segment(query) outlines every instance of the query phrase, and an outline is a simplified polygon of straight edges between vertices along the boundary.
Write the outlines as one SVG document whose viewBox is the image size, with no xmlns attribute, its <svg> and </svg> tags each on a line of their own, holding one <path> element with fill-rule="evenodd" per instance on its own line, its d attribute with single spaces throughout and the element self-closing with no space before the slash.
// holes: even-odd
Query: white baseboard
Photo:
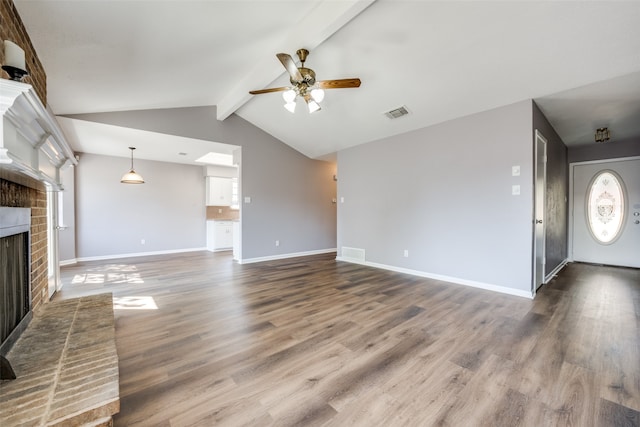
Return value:
<svg viewBox="0 0 640 427">
<path fill-rule="evenodd" d="M 206 251 L 207 249 L 205 246 L 200 248 L 191 248 L 172 250 L 145 252 L 133 253 L 119 254 L 99 256 L 89 257 L 83 257 L 77 258 L 77 262 L 107 260 L 112 259 L 137 257 L 157 255 L 170 254 L 191 252 L 202 251 Z"/>
<path fill-rule="evenodd" d="M 530 299 L 533 299 L 534 295 L 529 291 L 520 290 L 464 279 L 436 274 L 415 270 L 398 267 L 366 261 L 362 262 L 357 261 L 351 258 L 336 257 L 336 261 L 343 261 L 387 270 L 397 272 L 408 274 L 421 277 L 433 279 L 476 288 L 507 294 Z"/>
<path fill-rule="evenodd" d="M 244 259 L 238 260 L 238 264 L 245 264 L 276 260 L 306 256 L 316 255 L 329 253 L 336 252 L 337 248 L 332 248 L 330 249 L 326 249 L 294 253 L 282 254 L 272 256 Z"/>
<path fill-rule="evenodd" d="M 76 264 L 79 261 L 75 258 L 73 259 L 60 261 L 59 264 L 59 266 L 64 266 Z"/>
<path fill-rule="evenodd" d="M 546 276 L 545 276 L 544 281 L 545 285 L 547 283 L 555 276 L 569 263 L 569 259 L 565 259 L 551 272 Z"/>
</svg>

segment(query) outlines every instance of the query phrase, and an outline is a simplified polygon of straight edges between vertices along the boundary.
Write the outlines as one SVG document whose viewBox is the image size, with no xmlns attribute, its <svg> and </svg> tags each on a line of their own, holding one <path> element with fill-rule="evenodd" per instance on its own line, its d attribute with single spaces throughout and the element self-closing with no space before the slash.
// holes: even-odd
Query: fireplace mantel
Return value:
<svg viewBox="0 0 640 427">
<path fill-rule="evenodd" d="M 0 170 L 7 170 L 18 174 L 36 182 L 46 184 L 51 190 L 56 191 L 62 190 L 60 171 L 63 167 L 71 164 L 76 165 L 77 161 L 72 150 L 54 116 L 41 102 L 31 85 L 5 79 L 0 79 L 0 148 Z"/>
</svg>

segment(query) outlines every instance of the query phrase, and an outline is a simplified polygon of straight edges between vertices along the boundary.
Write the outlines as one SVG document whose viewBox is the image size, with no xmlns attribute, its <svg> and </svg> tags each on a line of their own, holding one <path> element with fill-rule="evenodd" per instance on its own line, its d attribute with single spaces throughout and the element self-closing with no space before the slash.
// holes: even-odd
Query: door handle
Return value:
<svg viewBox="0 0 640 427">
<path fill-rule="evenodd" d="M 535 223 L 538 224 L 542 224 L 543 221 L 541 220 L 535 220 Z"/>
</svg>

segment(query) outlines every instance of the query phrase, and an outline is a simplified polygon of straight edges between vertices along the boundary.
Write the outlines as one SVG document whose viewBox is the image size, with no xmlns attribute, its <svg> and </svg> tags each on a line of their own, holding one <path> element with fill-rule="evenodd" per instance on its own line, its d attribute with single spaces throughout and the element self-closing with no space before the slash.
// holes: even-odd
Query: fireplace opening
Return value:
<svg viewBox="0 0 640 427">
<path fill-rule="evenodd" d="M 7 354 L 20 335 L 26 328 L 32 317 L 30 283 L 30 208 L 18 208 L 0 207 L 0 359 L 2 371 L 1 379 L 10 379 L 15 378 L 13 371 L 5 358 Z"/>
</svg>

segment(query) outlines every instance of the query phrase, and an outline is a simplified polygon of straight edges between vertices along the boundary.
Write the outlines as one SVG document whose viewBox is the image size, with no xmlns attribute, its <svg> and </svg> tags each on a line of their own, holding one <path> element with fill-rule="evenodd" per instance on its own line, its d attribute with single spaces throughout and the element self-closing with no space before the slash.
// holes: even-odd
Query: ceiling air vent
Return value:
<svg viewBox="0 0 640 427">
<path fill-rule="evenodd" d="M 386 116 L 390 119 L 396 119 L 405 115 L 409 115 L 409 112 L 406 107 L 407 106 L 401 106 L 401 107 L 391 110 L 385 113 Z"/>
</svg>

